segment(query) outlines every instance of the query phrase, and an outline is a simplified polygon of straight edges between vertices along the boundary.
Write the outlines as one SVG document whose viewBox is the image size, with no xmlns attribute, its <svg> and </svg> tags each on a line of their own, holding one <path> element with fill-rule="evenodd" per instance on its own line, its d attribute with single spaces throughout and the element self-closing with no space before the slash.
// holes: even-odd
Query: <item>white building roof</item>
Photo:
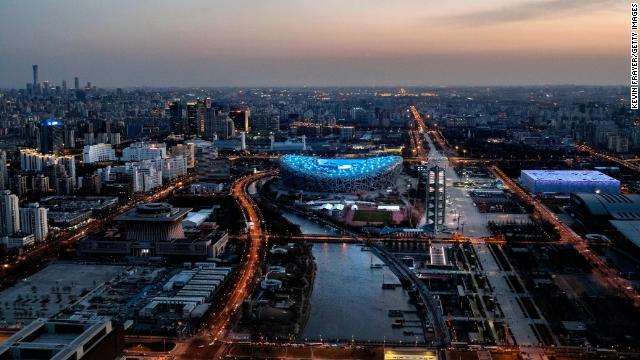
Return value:
<svg viewBox="0 0 640 360">
<path fill-rule="evenodd" d="M 577 182 L 584 181 L 588 182 L 601 181 L 617 181 L 617 180 L 599 171 L 589 170 L 522 170 L 522 173 L 525 174 L 535 181 L 566 181 Z"/>
</svg>

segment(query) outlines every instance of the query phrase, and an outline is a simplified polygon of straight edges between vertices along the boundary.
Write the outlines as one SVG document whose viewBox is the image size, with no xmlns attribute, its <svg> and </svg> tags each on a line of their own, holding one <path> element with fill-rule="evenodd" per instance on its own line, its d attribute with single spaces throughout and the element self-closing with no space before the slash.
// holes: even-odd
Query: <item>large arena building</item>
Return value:
<svg viewBox="0 0 640 360">
<path fill-rule="evenodd" d="M 520 184 L 531 193 L 620 193 L 620 181 L 605 174 L 598 171 L 586 170 L 521 170 Z"/>
<path fill-rule="evenodd" d="M 395 186 L 395 181 L 401 169 L 402 158 L 398 156 L 385 156 L 362 159 L 349 159 L 345 158 L 329 159 L 295 155 L 285 155 L 280 158 L 281 176 L 283 184 L 293 189 L 317 192 L 347 193 L 361 191 L 373 191 Z"/>
</svg>

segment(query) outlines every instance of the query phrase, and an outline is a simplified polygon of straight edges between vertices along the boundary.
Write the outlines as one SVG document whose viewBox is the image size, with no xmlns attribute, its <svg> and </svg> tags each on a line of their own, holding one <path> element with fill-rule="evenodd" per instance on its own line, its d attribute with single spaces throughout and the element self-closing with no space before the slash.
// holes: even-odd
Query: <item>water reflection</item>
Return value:
<svg viewBox="0 0 640 360">
<path fill-rule="evenodd" d="M 336 234 L 337 232 L 335 229 L 327 226 L 318 224 L 307 219 L 299 215 L 293 213 L 287 212 L 283 212 L 283 216 L 290 222 L 294 224 L 299 225 L 302 233 L 305 234 Z"/>
<path fill-rule="evenodd" d="M 311 310 L 307 324 L 303 332 L 302 338 L 327 340 L 338 339 L 379 340 L 393 340 L 414 341 L 416 336 L 404 336 L 403 330 L 421 332 L 420 328 L 410 328 L 398 329 L 390 327 L 394 319 L 387 316 L 389 310 L 400 310 L 415 311 L 414 307 L 408 302 L 409 298 L 408 294 L 400 288 L 393 290 L 383 290 L 381 286 L 383 282 L 399 282 L 395 275 L 385 267 L 381 269 L 371 269 L 371 263 L 382 263 L 379 259 L 367 251 L 362 251 L 360 246 L 352 244 L 339 244 L 319 243 L 314 245 L 313 252 L 317 266 L 316 276 L 311 299 Z M 417 315 L 408 312 L 404 318 L 417 320 Z"/>
</svg>

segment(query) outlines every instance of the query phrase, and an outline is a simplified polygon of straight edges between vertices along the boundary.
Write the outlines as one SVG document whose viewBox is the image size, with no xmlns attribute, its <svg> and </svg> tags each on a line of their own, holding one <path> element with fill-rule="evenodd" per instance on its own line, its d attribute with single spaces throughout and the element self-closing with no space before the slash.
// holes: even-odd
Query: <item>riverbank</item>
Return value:
<svg viewBox="0 0 640 360">
<path fill-rule="evenodd" d="M 309 297 L 312 291 L 316 268 L 311 253 L 311 245 L 298 243 L 294 244 L 288 243 L 287 238 L 275 238 L 270 241 L 270 250 L 267 254 L 265 273 L 251 300 L 245 302 L 242 319 L 236 328 L 236 332 L 250 334 L 253 339 L 296 339 L 308 320 L 309 307 Z"/>
</svg>

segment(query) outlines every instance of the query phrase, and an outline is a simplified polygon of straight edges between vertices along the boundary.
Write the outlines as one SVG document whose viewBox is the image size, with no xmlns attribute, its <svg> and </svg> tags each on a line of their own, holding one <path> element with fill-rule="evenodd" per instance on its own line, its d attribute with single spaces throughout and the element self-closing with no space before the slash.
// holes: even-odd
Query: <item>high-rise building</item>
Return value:
<svg viewBox="0 0 640 360">
<path fill-rule="evenodd" d="M 97 162 L 110 161 L 117 161 L 115 151 L 110 144 L 98 144 L 96 145 L 85 145 L 83 151 L 83 162 L 89 164 Z"/>
<path fill-rule="evenodd" d="M 162 164 L 162 175 L 163 179 L 167 180 L 171 180 L 187 174 L 187 165 L 185 157 L 181 156 L 176 156 L 167 159 L 163 159 Z"/>
<path fill-rule="evenodd" d="M 182 116 L 182 104 L 179 99 L 175 99 L 177 100 L 171 101 L 168 105 L 169 119 L 170 127 L 170 131 L 174 134 L 183 134 L 184 130 L 184 126 Z"/>
<path fill-rule="evenodd" d="M 206 104 L 211 100 L 207 98 L 204 103 L 205 103 L 202 115 L 203 115 L 204 124 L 203 125 L 204 133 L 201 137 L 207 140 L 227 139 L 227 138 L 235 136 L 235 132 L 236 130 L 233 124 L 233 120 L 229 117 L 227 113 L 220 108 L 212 105 L 208 108 Z"/>
<path fill-rule="evenodd" d="M 251 119 L 252 119 L 251 129 L 257 132 L 263 132 L 265 133 L 276 132 L 280 129 L 279 116 L 274 116 L 270 114 L 264 113 L 260 113 L 258 114 L 254 114 Z"/>
<path fill-rule="evenodd" d="M 38 65 L 32 65 L 33 71 L 33 83 L 34 89 L 39 84 L 38 79 Z"/>
<path fill-rule="evenodd" d="M 198 101 L 197 126 L 197 136 L 201 138 L 205 137 L 206 133 L 206 125 L 210 120 L 213 117 L 214 111 L 212 107 L 212 103 L 210 98 L 206 98 Z"/>
<path fill-rule="evenodd" d="M 188 169 L 195 168 L 195 145 L 192 143 L 187 143 L 185 144 L 178 144 L 170 149 L 173 157 L 183 156 L 186 160 L 186 165 Z"/>
<path fill-rule="evenodd" d="M 167 157 L 166 150 L 166 143 L 154 143 L 136 142 L 138 143 L 133 143 L 128 147 L 123 150 L 123 155 L 121 159 L 123 161 L 134 161 L 149 160 L 159 158 L 163 158 L 163 159 Z"/>
<path fill-rule="evenodd" d="M 79 90 L 80 88 L 79 83 L 79 79 L 78 77 L 74 77 L 74 88 L 75 90 Z"/>
<path fill-rule="evenodd" d="M 7 161 L 6 152 L 1 150 L 0 151 L 0 190 L 4 190 L 8 188 L 9 187 L 8 178 Z"/>
<path fill-rule="evenodd" d="M 40 138 L 39 148 L 41 153 L 46 154 L 58 153 L 64 146 L 64 129 L 62 121 L 53 119 L 41 121 L 40 128 Z"/>
<path fill-rule="evenodd" d="M 196 136 L 198 133 L 198 105 L 199 107 L 198 101 L 190 101 L 186 103 L 187 126 L 184 130 L 184 134 L 190 136 Z"/>
<path fill-rule="evenodd" d="M 48 193 L 50 189 L 50 181 L 49 177 L 48 177 L 43 174 L 37 174 L 37 175 L 33 177 L 31 183 L 33 192 L 38 195 L 43 195 Z"/>
<path fill-rule="evenodd" d="M 446 192 L 445 169 L 437 165 L 429 168 L 424 174 L 426 178 L 425 180 L 426 192 L 425 206 L 426 226 L 428 230 L 436 234 L 441 231 L 445 223 Z"/>
<path fill-rule="evenodd" d="M 23 175 L 18 174 L 13 176 L 12 181 L 12 189 L 17 195 L 21 197 L 27 194 L 28 189 L 27 184 L 27 177 Z"/>
<path fill-rule="evenodd" d="M 36 241 L 42 241 L 46 240 L 48 232 L 48 211 L 46 208 L 40 207 L 38 203 L 29 203 L 26 208 L 20 209 L 20 223 L 22 231 L 27 234 L 33 234 Z"/>
<path fill-rule="evenodd" d="M 233 121 L 235 130 L 238 131 L 243 131 L 248 133 L 250 129 L 249 124 L 250 109 L 234 109 L 230 111 L 229 116 Z"/>
<path fill-rule="evenodd" d="M 17 196 L 10 193 L 10 191 L 5 190 L 0 193 L 0 234 L 5 235 L 11 235 L 20 232 L 19 204 L 19 200 Z"/>
</svg>

